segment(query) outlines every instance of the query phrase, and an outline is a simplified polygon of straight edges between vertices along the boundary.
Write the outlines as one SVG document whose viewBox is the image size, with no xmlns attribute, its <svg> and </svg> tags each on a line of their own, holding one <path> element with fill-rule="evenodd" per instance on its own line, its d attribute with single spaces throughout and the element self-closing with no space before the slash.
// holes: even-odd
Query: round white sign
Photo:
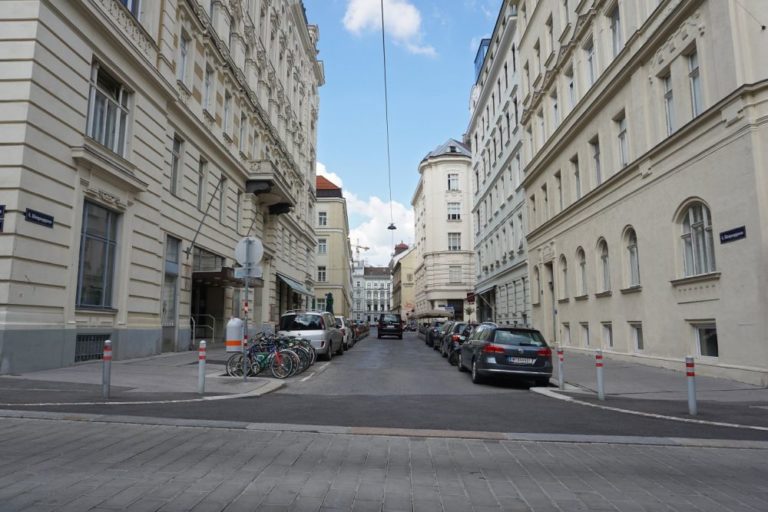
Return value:
<svg viewBox="0 0 768 512">
<path fill-rule="evenodd" d="M 253 237 L 245 237 L 238 242 L 235 249 L 235 260 L 241 265 L 245 265 L 247 260 L 253 265 L 254 265 L 260 262 L 263 256 L 263 245 L 260 239 Z"/>
</svg>

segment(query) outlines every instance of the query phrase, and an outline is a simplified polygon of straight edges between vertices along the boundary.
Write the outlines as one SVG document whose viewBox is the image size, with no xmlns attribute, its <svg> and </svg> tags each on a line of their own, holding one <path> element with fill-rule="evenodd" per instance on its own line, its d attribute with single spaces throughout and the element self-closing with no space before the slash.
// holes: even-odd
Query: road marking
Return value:
<svg viewBox="0 0 768 512">
<path fill-rule="evenodd" d="M 315 375 L 315 372 L 311 372 L 309 375 L 301 379 L 300 382 L 304 382 L 308 380 Z"/>
<path fill-rule="evenodd" d="M 318 375 L 323 372 L 329 367 L 330 363 L 331 362 L 326 362 L 318 366 L 316 371 L 312 372 L 307 376 L 301 379 L 300 382 L 304 382 L 317 375 Z"/>
<path fill-rule="evenodd" d="M 695 424 L 723 427 L 764 431 L 768 432 L 768 427 L 720 422 L 687 418 L 683 418 L 653 413 L 649 413 L 624 409 L 585 402 L 566 395 L 562 395 L 550 389 L 544 388 L 531 388 L 531 391 L 546 396 L 564 401 L 596 408 L 616 412 L 658 419 L 662 419 Z"/>
</svg>

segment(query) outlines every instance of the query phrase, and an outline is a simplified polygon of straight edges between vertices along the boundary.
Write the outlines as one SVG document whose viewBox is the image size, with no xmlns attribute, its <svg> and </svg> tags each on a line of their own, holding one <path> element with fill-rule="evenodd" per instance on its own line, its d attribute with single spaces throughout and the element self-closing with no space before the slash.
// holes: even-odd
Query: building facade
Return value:
<svg viewBox="0 0 768 512">
<path fill-rule="evenodd" d="M 70 2 L 6 1 L 0 11 L 5 26 L 14 28 L 0 40 L 0 54 L 14 59 L 1 63 L 9 87 L 2 88 L 3 109 L 0 114 L 3 136 L 0 253 L 0 373 L 65 366 L 84 360 L 100 358 L 104 339 L 111 339 L 117 359 L 188 348 L 198 338 L 221 342 L 227 318 L 240 314 L 248 299 L 252 325 L 277 321 L 282 310 L 311 302 L 314 281 L 315 155 L 318 89 L 324 82 L 322 63 L 317 60 L 318 27 L 308 25 L 300 0 L 168 0 L 161 2 L 126 0 L 87 0 Z M 246 234 L 263 240 L 262 277 L 251 280 L 251 296 L 244 297 L 242 280 L 234 277 L 234 246 Z"/>
<path fill-rule="evenodd" d="M 768 97 L 768 67 L 765 60 L 766 33 L 757 21 L 768 19 L 768 4 L 758 1 L 682 0 L 555 1 L 517 2 L 522 113 L 525 180 L 529 225 L 528 240 L 534 323 L 551 340 L 581 349 L 602 349 L 623 357 L 678 369 L 685 354 L 695 355 L 699 372 L 768 385 L 768 271 L 768 197 L 766 101 Z"/>
<path fill-rule="evenodd" d="M 317 176 L 316 181 L 317 205 L 317 224 L 316 228 L 317 238 L 315 301 L 317 309 L 325 310 L 327 306 L 327 299 L 329 292 L 333 300 L 333 313 L 350 318 L 353 306 L 352 297 L 352 256 L 349 238 L 349 226 L 346 201 L 340 188 L 322 176 Z"/>
<path fill-rule="evenodd" d="M 478 320 L 509 324 L 527 325 L 530 321 L 530 284 L 528 276 L 526 234 L 526 212 L 522 185 L 523 179 L 521 156 L 520 95 L 516 31 L 516 6 L 509 2 L 503 2 L 491 38 L 482 41 L 476 59 L 476 82 L 472 90 L 470 105 L 471 116 L 465 140 L 472 150 L 471 180 L 473 194 L 472 212 L 475 237 L 476 269 L 475 296 Z"/>
<path fill-rule="evenodd" d="M 453 139 L 449 140 L 425 156 L 419 166 L 420 178 L 411 202 L 415 217 L 415 254 L 417 261 L 414 274 L 415 310 L 417 314 L 437 309 L 453 310 L 456 319 L 463 319 L 467 294 L 474 291 L 475 281 L 474 235 L 471 223 L 472 194 L 470 180 L 471 153 L 464 144 Z"/>
<path fill-rule="evenodd" d="M 365 317 L 362 319 L 369 322 L 376 322 L 381 313 L 391 312 L 392 302 L 392 281 L 391 272 L 389 267 L 385 267 L 365 266 L 363 284 L 365 291 Z"/>
<path fill-rule="evenodd" d="M 415 292 L 414 288 L 415 282 L 416 254 L 414 248 L 410 248 L 402 242 L 395 247 L 395 254 L 390 265 L 392 269 L 392 312 L 400 314 L 404 321 L 415 313 Z"/>
</svg>

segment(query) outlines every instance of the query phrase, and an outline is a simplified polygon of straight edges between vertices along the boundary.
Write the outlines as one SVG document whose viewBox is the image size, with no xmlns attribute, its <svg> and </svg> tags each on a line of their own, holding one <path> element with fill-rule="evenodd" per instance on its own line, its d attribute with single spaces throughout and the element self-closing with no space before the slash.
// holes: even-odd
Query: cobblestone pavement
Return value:
<svg viewBox="0 0 768 512">
<path fill-rule="evenodd" d="M 228 511 L 560 511 L 565 512 L 603 510 L 636 511 L 768 511 L 768 451 L 764 447 L 726 448 L 722 447 L 569 442 L 508 441 L 452 438 L 405 437 L 232 429 L 4 418 L 0 419 L 0 509 L 4 511 Z"/>
</svg>

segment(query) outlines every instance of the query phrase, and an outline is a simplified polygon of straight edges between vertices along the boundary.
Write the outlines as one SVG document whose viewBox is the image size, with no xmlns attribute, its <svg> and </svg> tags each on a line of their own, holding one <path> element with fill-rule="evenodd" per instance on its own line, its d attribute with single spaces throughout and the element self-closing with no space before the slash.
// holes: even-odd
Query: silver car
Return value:
<svg viewBox="0 0 768 512">
<path fill-rule="evenodd" d="M 355 344 L 355 338 L 354 327 L 349 320 L 348 320 L 343 316 L 336 316 L 336 327 L 341 330 L 343 342 L 345 350 L 350 348 Z"/>
<path fill-rule="evenodd" d="M 318 311 L 288 311 L 281 316 L 279 328 L 277 335 L 299 337 L 309 340 L 319 355 L 330 362 L 334 354 L 342 355 L 345 349 L 341 332 L 336 326 L 336 320 L 331 313 Z"/>
</svg>

